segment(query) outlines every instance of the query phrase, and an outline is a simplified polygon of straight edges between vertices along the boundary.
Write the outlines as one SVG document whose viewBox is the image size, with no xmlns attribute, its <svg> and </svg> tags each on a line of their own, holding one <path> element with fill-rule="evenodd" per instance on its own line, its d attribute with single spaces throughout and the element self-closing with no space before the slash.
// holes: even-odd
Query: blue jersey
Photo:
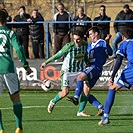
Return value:
<svg viewBox="0 0 133 133">
<path fill-rule="evenodd" d="M 116 53 L 117 54 L 118 54 L 128 59 L 128 60 L 127 64 L 125 68 L 122 72 L 119 78 L 119 75 L 115 82 L 117 84 L 122 87 L 130 88 L 133 84 L 133 39 L 126 39 L 128 40 L 124 40 L 120 45 Z"/>
<path fill-rule="evenodd" d="M 99 40 L 94 43 L 95 42 L 93 42 L 88 45 L 87 52 L 88 52 L 90 65 L 95 65 L 101 72 L 104 64 L 105 64 L 106 60 L 106 59 L 108 56 L 107 48 L 106 43 L 104 40 L 100 39 Z"/>
<path fill-rule="evenodd" d="M 124 57 L 128 59 L 128 61 L 127 66 L 132 64 L 133 66 L 133 39 L 126 39 L 128 40 L 124 40 L 120 45 L 116 53 L 117 54 L 119 54 Z"/>
</svg>

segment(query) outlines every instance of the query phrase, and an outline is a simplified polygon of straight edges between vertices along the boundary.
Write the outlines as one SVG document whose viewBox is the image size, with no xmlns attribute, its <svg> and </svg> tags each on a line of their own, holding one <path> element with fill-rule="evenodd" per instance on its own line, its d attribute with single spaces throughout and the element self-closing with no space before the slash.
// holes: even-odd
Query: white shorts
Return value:
<svg viewBox="0 0 133 133">
<path fill-rule="evenodd" d="M 76 83 L 77 78 L 81 72 L 65 72 L 61 75 L 62 87 L 66 87 L 66 86 L 70 88 L 71 88 L 74 83 L 75 81 Z"/>
<path fill-rule="evenodd" d="M 20 87 L 19 80 L 18 79 L 18 75 L 15 73 L 10 73 L 6 74 L 0 74 L 0 94 L 1 94 L 5 86 L 6 88 L 12 96 L 13 93 L 14 95 L 14 93 L 19 91 Z"/>
</svg>

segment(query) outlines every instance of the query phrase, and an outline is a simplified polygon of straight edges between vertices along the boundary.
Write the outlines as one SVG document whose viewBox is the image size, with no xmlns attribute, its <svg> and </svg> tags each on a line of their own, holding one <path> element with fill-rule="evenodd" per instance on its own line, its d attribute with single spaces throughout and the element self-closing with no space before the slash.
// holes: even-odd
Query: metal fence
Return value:
<svg viewBox="0 0 133 133">
<path fill-rule="evenodd" d="M 49 45 L 51 42 L 51 38 L 50 27 L 49 29 L 50 24 L 53 25 L 55 23 L 64 23 L 68 24 L 73 23 L 93 23 L 91 24 L 96 23 L 101 23 L 101 21 L 55 21 L 57 22 L 53 21 L 39 21 L 35 23 L 38 24 L 44 24 L 45 25 L 45 29 L 46 43 L 46 59 L 50 57 L 50 49 Z M 133 20 L 112 20 L 108 21 L 102 21 L 103 24 L 104 22 L 107 23 L 122 22 L 132 22 L 133 24 Z M 7 22 L 7 24 L 29 24 L 29 25 L 32 23 L 28 22 Z"/>
</svg>

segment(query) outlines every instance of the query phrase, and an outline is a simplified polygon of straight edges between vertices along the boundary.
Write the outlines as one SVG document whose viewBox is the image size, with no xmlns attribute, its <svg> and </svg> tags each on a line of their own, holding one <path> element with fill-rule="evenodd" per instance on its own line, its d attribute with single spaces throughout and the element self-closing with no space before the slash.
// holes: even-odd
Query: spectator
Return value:
<svg viewBox="0 0 133 133">
<path fill-rule="evenodd" d="M 37 21 L 44 21 L 44 19 L 40 13 L 39 14 L 38 10 L 34 9 L 36 10 L 33 10 L 31 18 L 26 21 L 31 22 L 32 22 L 32 23 L 29 28 L 30 35 L 33 49 L 34 58 L 44 58 L 44 29 L 43 24 L 36 24 Z"/>
<path fill-rule="evenodd" d="M 105 39 L 108 33 L 109 35 L 110 31 L 110 23 L 108 22 L 101 22 L 104 21 L 109 21 L 112 19 L 110 17 L 106 15 L 106 6 L 102 5 L 99 7 L 99 16 L 95 17 L 94 20 L 95 21 L 101 21 L 99 22 L 93 23 L 93 26 L 97 26 L 99 28 L 100 32 L 100 37 L 101 39 Z"/>
<path fill-rule="evenodd" d="M 112 43 L 113 53 L 113 57 L 116 58 L 116 53 L 118 42 L 119 44 L 122 40 L 122 36 L 121 31 L 124 29 L 129 28 L 133 29 L 133 23 L 131 22 L 126 22 L 122 21 L 124 22 L 115 22 L 114 24 L 114 28 L 116 35 L 113 40 Z M 117 15 L 115 20 L 133 20 L 133 11 L 130 9 L 128 4 L 126 4 L 123 6 L 123 10 L 118 13 L 118 15 Z"/>
<path fill-rule="evenodd" d="M 53 28 L 55 35 L 55 45 L 54 43 L 55 47 L 54 45 L 55 48 L 54 53 L 56 53 L 61 49 L 63 45 L 69 42 L 70 42 L 70 37 L 69 33 L 71 24 L 61 23 L 55 23 L 53 27 Z M 64 5 L 61 3 L 60 3 L 57 8 L 58 8 L 58 10 L 59 12 L 54 15 L 54 21 L 71 21 L 72 19 L 72 17 L 70 13 L 65 11 L 64 9 Z"/>
<path fill-rule="evenodd" d="M 25 54 L 26 54 L 26 58 L 29 58 L 28 46 L 29 40 L 29 28 L 28 24 L 18 24 L 14 25 L 14 28 L 16 28 L 16 32 L 18 36 L 20 43 L 24 48 Z M 18 22 L 27 22 L 27 19 L 31 18 L 30 17 L 30 15 L 25 12 L 25 7 L 24 6 L 20 6 L 19 10 L 19 14 L 15 16 L 13 21 Z"/>
<path fill-rule="evenodd" d="M 7 22 L 11 22 L 12 20 L 11 15 L 10 17 L 6 9 L 4 8 L 1 10 L 4 11 L 6 13 L 7 19 L 6 18 Z M 10 29 L 12 29 L 12 25 L 10 24 L 6 24 L 6 26 Z"/>
<path fill-rule="evenodd" d="M 78 10 L 78 15 L 72 20 L 77 21 L 79 22 L 75 24 L 73 24 L 73 31 L 78 30 L 82 31 L 84 35 L 84 40 L 88 41 L 87 40 L 87 37 L 86 37 L 88 29 L 90 29 L 92 25 L 90 24 L 92 23 L 84 23 L 81 21 L 91 21 L 91 20 L 88 16 L 84 14 L 84 8 L 83 7 L 79 7 Z M 81 23 L 79 23 L 80 20 Z"/>
</svg>

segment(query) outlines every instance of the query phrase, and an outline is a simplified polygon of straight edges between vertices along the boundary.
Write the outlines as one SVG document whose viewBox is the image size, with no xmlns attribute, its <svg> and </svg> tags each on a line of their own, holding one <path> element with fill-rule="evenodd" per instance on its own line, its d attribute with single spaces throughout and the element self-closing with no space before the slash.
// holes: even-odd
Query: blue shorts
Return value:
<svg viewBox="0 0 133 133">
<path fill-rule="evenodd" d="M 88 78 L 89 86 L 91 88 L 94 86 L 101 75 L 101 71 L 93 65 L 91 66 L 90 66 L 83 70 L 82 72 L 86 74 Z"/>
<path fill-rule="evenodd" d="M 124 87 L 130 89 L 130 88 L 133 84 L 133 66 L 132 65 L 129 67 L 125 68 L 122 72 L 120 76 L 119 75 L 115 81 L 115 83 L 122 87 Z"/>
</svg>

